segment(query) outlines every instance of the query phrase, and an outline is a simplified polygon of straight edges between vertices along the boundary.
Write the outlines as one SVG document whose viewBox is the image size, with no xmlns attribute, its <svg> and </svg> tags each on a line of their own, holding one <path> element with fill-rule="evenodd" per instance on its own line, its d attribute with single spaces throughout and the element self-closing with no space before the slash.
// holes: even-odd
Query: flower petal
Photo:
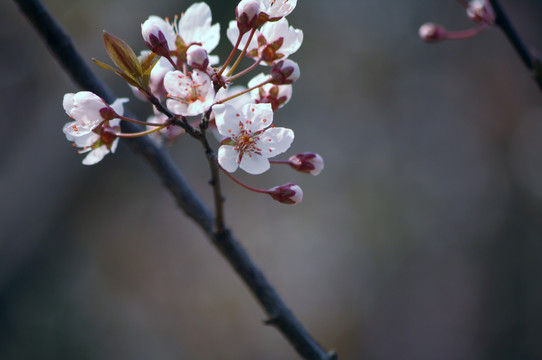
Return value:
<svg viewBox="0 0 542 360">
<path fill-rule="evenodd" d="M 294 132 L 290 129 L 285 128 L 281 127 L 276 127 L 274 128 L 268 129 L 263 133 L 261 134 L 257 145 L 261 150 L 262 156 L 268 158 L 273 157 L 277 155 L 286 151 L 290 146 L 294 139 Z"/>
<path fill-rule="evenodd" d="M 229 26 L 227 30 L 227 36 L 234 47 L 236 43 L 239 35 L 239 30 L 237 26 L 237 21 L 233 20 L 229 22 Z M 247 53 L 254 49 L 258 49 L 258 44 L 257 40 L 260 33 L 258 29 L 253 36 L 250 44 L 247 49 Z M 238 48 L 240 51 L 245 47 L 249 37 L 249 33 L 245 33 L 242 38 Z"/>
<path fill-rule="evenodd" d="M 221 167 L 225 170 L 231 173 L 235 172 L 239 165 L 237 161 L 238 157 L 238 152 L 231 146 L 227 145 L 223 145 L 219 147 L 217 157 L 218 155 L 218 161 Z"/>
<path fill-rule="evenodd" d="M 197 42 L 209 52 L 215 49 L 219 42 L 220 36 L 220 25 L 217 23 L 211 26 L 212 17 L 210 8 L 204 1 L 199 3 L 195 3 L 188 8 L 180 19 L 178 25 L 179 33 L 185 42 L 188 44 Z"/>
<path fill-rule="evenodd" d="M 273 119 L 273 115 L 272 106 L 269 104 L 247 104 L 242 107 L 241 113 L 241 121 L 243 124 L 245 130 L 255 132 L 262 130 L 268 127 L 272 124 Z"/>
<path fill-rule="evenodd" d="M 109 151 L 105 145 L 97 148 L 89 152 L 87 156 L 83 159 L 82 163 L 85 165 L 93 165 L 97 163 L 103 159 L 105 155 L 106 155 L 110 152 Z"/>
<path fill-rule="evenodd" d="M 110 106 L 118 115 L 124 115 L 123 106 L 123 104 L 128 102 L 130 100 L 127 98 L 118 98 L 120 99 L 116 99 Z"/>
<path fill-rule="evenodd" d="M 240 117 L 239 113 L 235 108 L 230 105 L 226 104 L 218 104 L 213 106 L 213 111 L 215 115 L 215 123 L 218 131 L 222 136 L 229 137 L 233 135 L 237 135 L 240 131 L 239 126 Z"/>
<path fill-rule="evenodd" d="M 251 174 L 256 175 L 260 174 L 266 171 L 270 168 L 270 164 L 268 160 L 264 157 L 254 153 L 250 153 L 248 154 L 244 154 L 239 165 L 241 169 Z"/>
</svg>

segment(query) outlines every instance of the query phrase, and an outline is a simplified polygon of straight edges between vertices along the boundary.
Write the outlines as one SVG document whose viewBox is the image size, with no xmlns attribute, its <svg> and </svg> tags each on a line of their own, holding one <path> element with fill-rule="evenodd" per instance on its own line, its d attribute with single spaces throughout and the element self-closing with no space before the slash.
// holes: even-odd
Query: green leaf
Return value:
<svg viewBox="0 0 542 360">
<path fill-rule="evenodd" d="M 140 61 L 141 66 L 143 74 L 143 75 L 148 74 L 152 71 L 153 68 L 160 58 L 160 56 L 155 53 L 152 52 L 145 55 L 143 55 Z"/>
<path fill-rule="evenodd" d="M 113 62 L 125 75 L 136 81 L 142 79 L 143 73 L 140 62 L 131 47 L 124 41 L 104 31 L 104 42 L 106 51 Z"/>
<path fill-rule="evenodd" d="M 133 78 L 117 69 L 114 68 L 109 65 L 102 62 L 96 59 L 92 59 L 93 62 L 104 69 L 115 73 L 121 77 L 131 85 L 132 85 L 138 88 L 141 88 L 141 84 L 139 83 L 137 79 L 133 79 Z"/>
<path fill-rule="evenodd" d="M 142 68 L 143 74 L 142 82 L 143 88 L 147 89 L 149 84 L 150 75 L 153 68 L 156 64 L 160 58 L 160 56 L 155 53 L 151 53 L 144 55 L 140 58 L 140 63 Z"/>
</svg>

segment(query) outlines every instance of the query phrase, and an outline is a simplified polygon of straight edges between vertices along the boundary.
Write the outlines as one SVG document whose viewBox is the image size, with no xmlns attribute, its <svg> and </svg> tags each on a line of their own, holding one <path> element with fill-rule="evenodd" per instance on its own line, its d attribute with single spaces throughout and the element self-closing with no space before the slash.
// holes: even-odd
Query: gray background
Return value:
<svg viewBox="0 0 542 360">
<path fill-rule="evenodd" d="M 262 176 L 239 175 L 249 184 L 266 188 L 293 180 L 305 189 L 304 203 L 291 207 L 246 191 L 224 178 L 228 223 L 306 327 L 327 349 L 337 349 L 341 359 L 542 359 L 542 119 L 541 94 L 501 32 L 493 28 L 472 39 L 427 46 L 417 38 L 418 26 L 429 20 L 456 30 L 471 26 L 458 2 L 421 0 L 301 1 L 288 21 L 305 32 L 303 48 L 292 57 L 300 64 L 302 76 L 295 85 L 293 101 L 275 115 L 275 124 L 295 129 L 296 140 L 288 154 L 309 150 L 319 152 L 327 162 L 324 172 L 316 178 L 277 167 Z M 261 324 L 264 314 L 242 284 L 197 227 L 182 214 L 147 164 L 123 144 L 97 166 L 85 167 L 60 130 L 68 119 L 62 108 L 62 94 L 77 91 L 12 2 L 5 1 L 0 12 L 1 30 L 0 86 L 0 359 L 298 359 L 278 332 Z M 49 1 L 45 3 L 69 33 L 84 57 L 108 61 L 101 41 L 104 29 L 126 40 L 136 49 L 144 49 L 139 26 L 150 14 L 173 17 L 191 4 L 183 1 Z M 198 143 L 184 137 L 169 149 L 176 162 L 204 200 L 211 205 L 207 166 Z M 542 50 L 540 1 L 502 1 L 528 44 Z M 237 1 L 210 1 L 214 19 L 222 23 L 221 59 L 225 59 L 229 46 L 224 32 Z M 98 75 L 122 97 L 132 94 L 118 77 L 92 65 Z M 149 108 L 134 98 L 126 107 L 145 118 Z"/>
</svg>

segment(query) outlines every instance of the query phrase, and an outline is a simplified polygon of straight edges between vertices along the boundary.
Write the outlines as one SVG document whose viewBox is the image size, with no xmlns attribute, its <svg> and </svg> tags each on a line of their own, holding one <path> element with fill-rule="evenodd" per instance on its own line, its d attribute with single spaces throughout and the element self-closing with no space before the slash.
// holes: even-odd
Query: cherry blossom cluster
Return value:
<svg viewBox="0 0 542 360">
<path fill-rule="evenodd" d="M 211 10 L 205 2 L 194 3 L 180 16 L 172 20 L 151 15 L 141 26 L 142 37 L 148 49 L 137 55 L 126 42 L 110 34 L 104 32 L 104 42 L 107 53 L 116 67 L 94 60 L 96 64 L 119 75 L 132 87 L 135 96 L 152 104 L 153 115 L 144 122 L 124 116 L 123 105 L 128 99 L 119 99 L 109 105 L 97 95 L 87 91 L 65 95 L 63 107 L 72 120 L 63 127 L 66 138 L 87 155 L 82 162 L 87 165 L 96 164 L 106 155 L 115 151 L 119 138 L 150 135 L 159 142 L 171 143 L 182 135 L 187 134 L 199 140 L 206 139 L 207 130 L 211 131 L 220 142 L 216 154 L 219 167 L 233 180 L 247 189 L 266 194 L 283 203 L 292 204 L 300 202 L 303 194 L 300 187 L 291 183 L 265 190 L 252 188 L 231 175 L 239 168 L 250 174 L 262 174 L 274 164 L 286 164 L 295 170 L 315 175 L 319 174 L 325 165 L 319 154 L 309 152 L 297 154 L 286 160 L 270 160 L 289 149 L 294 139 L 294 133 L 292 129 L 274 126 L 274 113 L 289 102 L 292 96 L 292 85 L 300 76 L 299 65 L 288 57 L 299 49 L 303 40 L 303 32 L 290 26 L 286 18 L 295 8 L 297 0 L 241 0 L 235 10 L 235 20 L 230 21 L 226 34 L 233 47 L 229 57 L 220 65 L 219 56 L 212 54 L 220 40 L 220 24 L 212 22 Z M 145 130 L 137 133 L 121 133 L 120 121 L 127 121 L 146 126 Z M 252 72 L 256 72 L 245 86 L 236 84 L 237 80 Z M 250 64 L 238 71 L 243 59 L 248 59 Z"/>
<path fill-rule="evenodd" d="M 493 8 L 488 0 L 473 0 L 469 1 L 461 0 L 457 0 L 465 7 L 467 17 L 476 24 L 473 28 L 460 31 L 448 31 L 441 25 L 433 23 L 427 23 L 421 26 L 419 30 L 419 35 L 422 40 L 432 43 L 439 42 L 445 40 L 456 40 L 469 38 L 474 36 L 486 29 L 495 22 L 496 17 Z"/>
</svg>

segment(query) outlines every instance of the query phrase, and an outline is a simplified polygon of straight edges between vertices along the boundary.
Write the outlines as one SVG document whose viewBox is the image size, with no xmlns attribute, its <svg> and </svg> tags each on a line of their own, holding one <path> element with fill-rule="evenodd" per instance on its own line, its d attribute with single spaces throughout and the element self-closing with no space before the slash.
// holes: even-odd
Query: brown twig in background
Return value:
<svg viewBox="0 0 542 360">
<path fill-rule="evenodd" d="M 533 56 L 515 29 L 498 0 L 490 0 L 491 6 L 492 6 L 496 16 L 495 23 L 504 33 L 520 57 L 523 63 L 532 74 L 539 88 L 542 90 L 542 76 L 536 73 Z"/>
</svg>

